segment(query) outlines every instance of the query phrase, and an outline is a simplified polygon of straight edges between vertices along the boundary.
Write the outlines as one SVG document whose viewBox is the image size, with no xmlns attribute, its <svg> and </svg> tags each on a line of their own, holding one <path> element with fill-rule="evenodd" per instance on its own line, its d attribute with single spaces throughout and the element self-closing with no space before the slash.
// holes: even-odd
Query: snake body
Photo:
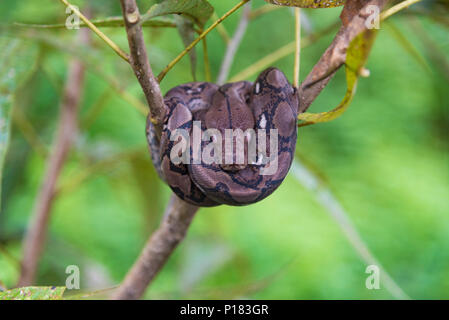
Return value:
<svg viewBox="0 0 449 320">
<path fill-rule="evenodd" d="M 297 116 L 299 104 L 298 94 L 281 71 L 275 68 L 269 68 L 261 73 L 254 84 L 246 81 L 227 84 L 221 86 L 206 82 L 196 82 L 184 84 L 171 89 L 164 98 L 167 111 L 160 140 L 156 137 L 151 120 L 147 120 L 147 135 L 153 162 L 160 176 L 181 199 L 198 206 L 209 207 L 223 204 L 239 206 L 257 202 L 267 197 L 277 189 L 289 171 L 294 155 L 297 137 Z M 261 130 L 266 131 L 267 156 L 277 155 L 277 170 L 270 175 L 262 175 L 261 171 L 270 165 L 258 158 L 255 162 L 245 160 L 245 163 L 233 164 L 207 163 L 202 159 L 200 163 L 176 164 L 170 158 L 171 152 L 177 142 L 170 139 L 177 128 L 192 133 L 194 121 L 201 121 L 201 132 L 210 129 L 215 129 L 222 134 L 224 140 L 226 129 L 240 129 L 244 132 L 248 129 L 253 129 L 257 133 Z M 270 135 L 274 132 L 269 129 L 277 129 L 278 150 L 270 150 Z M 201 142 L 203 148 L 218 138 L 216 136 Z M 247 156 L 249 142 L 245 139 L 244 152 Z M 192 156 L 192 140 L 187 154 Z"/>
</svg>

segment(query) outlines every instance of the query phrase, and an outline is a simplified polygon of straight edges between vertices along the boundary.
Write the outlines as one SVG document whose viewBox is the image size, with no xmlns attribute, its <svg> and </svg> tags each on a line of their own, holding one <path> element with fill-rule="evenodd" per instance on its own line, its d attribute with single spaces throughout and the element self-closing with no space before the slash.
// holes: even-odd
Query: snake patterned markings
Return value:
<svg viewBox="0 0 449 320">
<path fill-rule="evenodd" d="M 218 86 L 212 83 L 196 82 L 178 86 L 169 91 L 165 97 L 165 103 L 168 109 L 160 142 L 155 138 L 154 129 L 150 121 L 147 122 L 147 135 L 152 155 L 152 159 L 161 177 L 181 199 L 198 206 L 207 207 L 223 204 L 239 206 L 255 203 L 272 194 L 282 182 L 289 171 L 295 151 L 297 136 L 296 122 L 299 104 L 298 94 L 281 71 L 275 68 L 269 68 L 261 73 L 254 84 L 245 81 Z M 270 129 L 277 129 L 279 146 L 277 151 L 278 157 L 278 169 L 271 175 L 262 175 L 260 171 L 270 165 L 262 163 L 250 164 L 246 162 L 242 165 L 198 164 L 173 164 L 170 160 L 170 152 L 176 142 L 170 141 L 170 135 L 177 129 L 183 128 L 191 132 L 193 127 L 193 121 L 202 121 L 202 130 L 211 129 L 219 129 L 224 137 L 224 129 L 240 129 L 244 131 L 248 129 L 267 130 L 267 154 L 269 154 Z M 203 141 L 203 147 L 209 142 Z M 247 153 L 247 145 L 244 151 Z"/>
</svg>

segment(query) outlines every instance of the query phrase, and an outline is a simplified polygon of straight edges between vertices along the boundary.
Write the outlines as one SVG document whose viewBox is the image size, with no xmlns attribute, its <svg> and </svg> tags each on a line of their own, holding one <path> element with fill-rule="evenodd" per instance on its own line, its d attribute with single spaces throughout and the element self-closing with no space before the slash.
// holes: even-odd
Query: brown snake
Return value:
<svg viewBox="0 0 449 320">
<path fill-rule="evenodd" d="M 297 90 L 292 87 L 283 73 L 276 68 L 269 68 L 261 73 L 254 84 L 244 81 L 219 86 L 215 84 L 204 82 L 197 82 L 180 85 L 170 90 L 164 99 L 167 110 L 160 142 L 156 137 L 153 126 L 148 118 L 147 125 L 147 135 L 153 162 L 160 176 L 181 199 L 198 206 L 209 207 L 224 204 L 239 206 L 257 202 L 267 197 L 277 189 L 287 175 L 293 159 L 297 140 L 297 117 L 299 102 Z M 170 159 L 171 151 L 180 140 L 170 141 L 176 129 L 185 129 L 189 134 L 193 132 L 194 121 L 201 121 L 201 133 L 208 129 L 217 129 L 225 137 L 225 129 L 254 129 L 256 135 L 261 129 L 266 132 L 265 144 L 267 148 L 266 157 L 277 156 L 277 170 L 271 174 L 265 175 L 261 174 L 261 170 L 269 168 L 269 164 L 263 161 L 247 161 L 237 164 L 208 163 L 202 159 L 200 163 L 176 164 Z M 271 150 L 270 140 L 272 132 L 270 129 L 277 129 L 278 150 Z M 191 139 L 187 157 L 192 157 L 194 143 Z M 206 139 L 200 143 L 204 150 L 212 139 Z M 245 139 L 244 154 L 248 154 L 249 142 Z M 230 157 L 235 160 L 235 147 Z M 257 145 L 264 141 L 259 139 Z"/>
</svg>

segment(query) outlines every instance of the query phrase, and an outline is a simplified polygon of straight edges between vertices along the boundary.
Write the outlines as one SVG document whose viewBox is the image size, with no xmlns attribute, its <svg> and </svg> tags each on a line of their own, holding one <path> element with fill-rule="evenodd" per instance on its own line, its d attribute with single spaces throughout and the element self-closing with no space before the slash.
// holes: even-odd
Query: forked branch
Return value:
<svg viewBox="0 0 449 320">
<path fill-rule="evenodd" d="M 338 69 L 343 66 L 346 60 L 346 52 L 352 40 L 363 31 L 367 29 L 367 21 L 372 12 L 371 10 L 368 10 L 369 6 L 375 6 L 381 10 L 388 2 L 388 0 L 348 0 L 345 5 L 340 17 L 342 21 L 342 26 L 330 45 L 301 85 L 300 88 L 300 112 L 305 112 L 333 77 Z"/>
</svg>

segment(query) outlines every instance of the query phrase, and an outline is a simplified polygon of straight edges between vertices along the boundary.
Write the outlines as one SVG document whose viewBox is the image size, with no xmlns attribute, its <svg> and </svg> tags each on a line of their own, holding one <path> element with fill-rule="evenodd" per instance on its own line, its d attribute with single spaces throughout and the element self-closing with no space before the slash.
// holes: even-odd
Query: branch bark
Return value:
<svg viewBox="0 0 449 320">
<path fill-rule="evenodd" d="M 142 27 L 140 23 L 141 18 L 140 13 L 135 0 L 120 0 L 128 39 L 130 51 L 130 64 L 141 86 L 144 93 L 150 109 L 151 120 L 155 127 L 156 133 L 160 136 L 162 129 L 162 125 L 166 110 L 159 84 L 152 71 L 148 57 L 145 45 L 142 31 Z"/>
<path fill-rule="evenodd" d="M 199 208 L 195 206 L 188 204 L 173 194 L 164 216 L 161 225 L 148 241 L 143 250 L 140 256 L 132 268 L 128 273 L 124 281 L 111 298 L 115 300 L 132 300 L 139 299 L 144 293 L 150 283 L 162 268 L 178 244 L 184 239 L 188 229 L 195 214 Z"/>
<path fill-rule="evenodd" d="M 78 110 L 80 102 L 82 89 L 84 81 L 85 68 L 81 60 L 73 59 L 70 64 L 69 70 L 61 104 L 61 111 L 58 124 L 58 129 L 55 136 L 53 152 L 47 162 L 47 168 L 43 182 L 35 202 L 33 211 L 28 229 L 24 241 L 23 250 L 23 259 L 21 265 L 21 273 L 17 286 L 21 287 L 30 285 L 34 283 L 42 251 L 45 244 L 47 229 L 54 197 L 56 184 L 77 131 Z M 88 29 L 79 30 L 80 41 L 84 43 L 88 43 L 89 33 Z"/>
<path fill-rule="evenodd" d="M 301 85 L 300 88 L 300 105 L 299 112 L 305 112 L 333 77 L 338 69 L 345 64 L 347 50 L 352 40 L 360 33 L 367 29 L 366 22 L 372 12 L 366 9 L 371 5 L 377 6 L 381 10 L 388 2 L 388 0 L 348 0 L 345 5 L 340 17 L 342 21 L 342 26 L 330 45 Z"/>
<path fill-rule="evenodd" d="M 161 225 L 149 239 L 140 256 L 119 287 L 111 298 L 115 300 L 125 300 L 139 299 L 144 293 L 148 286 L 164 265 L 177 246 L 184 238 L 195 214 L 199 208 L 183 201 L 173 194 L 167 208 Z M 136 76 L 144 92 L 150 107 L 151 118 L 155 126 L 159 139 L 166 110 L 159 85 L 153 74 L 149 61 L 140 24 L 140 14 L 135 0 L 120 0 L 124 17 L 130 50 L 130 62 Z"/>
</svg>

